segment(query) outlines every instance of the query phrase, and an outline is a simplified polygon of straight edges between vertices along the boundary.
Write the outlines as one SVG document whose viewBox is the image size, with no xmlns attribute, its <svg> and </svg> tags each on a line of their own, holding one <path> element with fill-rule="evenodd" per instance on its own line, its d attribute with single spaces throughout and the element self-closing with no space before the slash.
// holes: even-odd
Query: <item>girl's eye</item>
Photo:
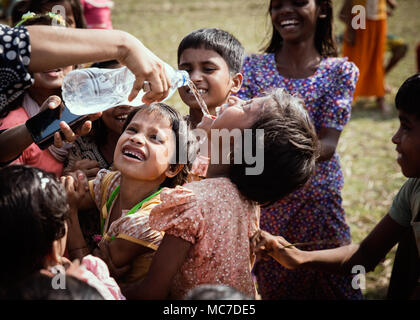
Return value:
<svg viewBox="0 0 420 320">
<path fill-rule="evenodd" d="M 150 135 L 150 139 L 160 143 L 163 143 L 164 141 L 164 139 L 159 135 Z"/>
<path fill-rule="evenodd" d="M 215 68 L 207 67 L 203 69 L 205 71 L 203 72 L 209 73 L 214 72 L 216 69 Z"/>
<path fill-rule="evenodd" d="M 133 127 L 127 127 L 125 131 L 130 132 L 138 133 L 137 132 L 137 130 Z"/>
</svg>

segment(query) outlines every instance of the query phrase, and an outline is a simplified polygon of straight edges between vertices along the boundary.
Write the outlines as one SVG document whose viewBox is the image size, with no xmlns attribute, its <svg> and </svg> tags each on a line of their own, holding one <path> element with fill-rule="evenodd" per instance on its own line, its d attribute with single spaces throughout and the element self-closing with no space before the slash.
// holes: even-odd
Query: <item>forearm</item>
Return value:
<svg viewBox="0 0 420 320">
<path fill-rule="evenodd" d="M 72 211 L 69 218 L 68 223 L 68 227 L 67 246 L 69 253 L 71 259 L 81 259 L 85 256 L 90 253 L 84 238 L 80 225 L 78 217 L 77 211 Z M 70 210 L 76 210 L 75 208 Z"/>
<path fill-rule="evenodd" d="M 300 251 L 299 258 L 299 267 L 302 268 L 335 273 L 349 273 L 355 264 L 363 264 L 363 262 L 360 255 L 356 254 L 360 246 L 356 244 L 351 244 L 349 245 L 331 249 L 311 251 Z"/>
<path fill-rule="evenodd" d="M 24 123 L 22 124 L 11 128 L 0 134 L 0 150 L 2 150 L 0 154 L 0 162 L 5 163 L 10 161 L 16 158 L 19 154 L 33 143 L 32 138 Z"/>
<path fill-rule="evenodd" d="M 320 152 L 319 156 L 317 160 L 319 162 L 326 161 L 330 159 L 331 159 L 335 152 L 336 148 L 336 144 L 334 142 L 330 142 L 327 140 L 321 139 L 319 140 L 320 144 Z"/>
<path fill-rule="evenodd" d="M 90 62 L 114 59 L 120 60 L 128 54 L 127 43 L 131 41 L 133 37 L 125 32 L 117 30 L 111 30 L 89 29 L 90 30 L 53 27 L 47 26 L 28 26 L 31 44 L 31 56 L 29 68 L 32 72 L 43 71 L 58 67 Z"/>
</svg>

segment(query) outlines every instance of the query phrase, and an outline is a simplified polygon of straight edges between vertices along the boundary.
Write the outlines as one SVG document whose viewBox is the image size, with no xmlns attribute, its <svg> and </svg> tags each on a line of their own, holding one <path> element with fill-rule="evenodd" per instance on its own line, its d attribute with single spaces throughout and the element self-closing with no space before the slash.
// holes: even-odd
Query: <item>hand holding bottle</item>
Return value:
<svg viewBox="0 0 420 320">
<path fill-rule="evenodd" d="M 136 98 L 138 94 L 143 88 L 145 80 L 149 82 L 150 90 L 143 97 L 142 101 L 147 104 L 156 101 L 161 101 L 168 95 L 171 83 L 169 76 L 165 69 L 164 62 L 157 57 L 152 53 L 137 39 L 134 36 L 128 35 L 129 42 L 127 46 L 127 51 L 119 61 L 129 69 L 135 75 L 136 79 L 130 94 L 127 100 L 131 101 Z"/>
</svg>

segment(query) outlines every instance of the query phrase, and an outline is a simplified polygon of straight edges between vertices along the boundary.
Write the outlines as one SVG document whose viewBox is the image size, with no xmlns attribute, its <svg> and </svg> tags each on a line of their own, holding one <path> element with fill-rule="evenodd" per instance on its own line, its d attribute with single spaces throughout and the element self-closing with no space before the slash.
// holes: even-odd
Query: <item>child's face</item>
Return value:
<svg viewBox="0 0 420 320">
<path fill-rule="evenodd" d="M 34 74 L 34 85 L 30 88 L 37 89 L 48 89 L 48 90 L 61 88 L 62 83 L 65 76 L 69 72 L 73 69 L 73 66 L 69 66 L 67 67 L 59 68 L 37 73 Z"/>
<path fill-rule="evenodd" d="M 207 130 L 212 129 L 218 129 L 216 130 L 226 129 L 230 130 L 235 129 L 245 129 L 250 128 L 256 121 L 258 117 L 262 110 L 264 102 L 268 97 L 255 98 L 246 102 L 236 97 L 232 97 L 229 106 L 224 105 L 220 107 L 217 111 L 217 117 L 210 123 L 208 128 L 202 128 Z"/>
<path fill-rule="evenodd" d="M 130 106 L 119 106 L 103 111 L 102 115 L 102 119 L 104 123 L 109 130 L 118 134 L 121 134 L 125 121 L 126 120 L 128 115 L 131 111 L 134 108 Z"/>
<path fill-rule="evenodd" d="M 316 0 L 272 0 L 271 7 L 271 17 L 273 26 L 280 34 L 284 41 L 292 41 L 306 37 L 315 33 L 317 21 L 321 11 L 319 7 L 316 4 Z"/>
<path fill-rule="evenodd" d="M 189 48 L 182 52 L 179 61 L 179 69 L 184 70 L 188 72 L 192 81 L 193 81 L 211 113 L 215 114 L 214 108 L 225 103 L 232 92 L 238 92 L 242 83 L 242 77 L 240 74 L 232 77 L 229 71 L 229 68 L 225 60 L 216 52 L 212 50 L 202 49 L 195 49 Z M 188 86 L 179 88 L 179 93 L 182 99 L 190 108 L 199 109 L 200 108 L 194 96 L 191 92 Z"/>
<path fill-rule="evenodd" d="M 170 121 L 156 112 L 149 113 L 139 110 L 120 137 L 117 143 L 114 155 L 114 163 L 116 168 L 122 173 L 123 177 L 128 177 L 132 179 L 151 182 L 161 183 L 171 174 L 169 171 L 169 163 L 172 155 L 175 151 L 175 136 L 171 127 Z"/>
<path fill-rule="evenodd" d="M 392 142 L 396 145 L 396 150 L 398 154 L 397 161 L 401 168 L 403 174 L 407 177 L 420 178 L 420 120 L 414 115 L 408 114 L 401 110 L 398 110 L 400 122 L 400 126 L 398 130 L 392 138 Z"/>
</svg>

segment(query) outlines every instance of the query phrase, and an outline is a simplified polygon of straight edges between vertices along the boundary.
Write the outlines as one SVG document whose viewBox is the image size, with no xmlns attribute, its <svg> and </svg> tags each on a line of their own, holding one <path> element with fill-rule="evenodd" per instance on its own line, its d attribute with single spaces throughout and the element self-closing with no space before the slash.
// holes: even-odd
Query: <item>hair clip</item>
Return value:
<svg viewBox="0 0 420 320">
<path fill-rule="evenodd" d="M 63 18 L 60 14 L 53 13 L 51 12 L 47 12 L 45 15 L 49 17 L 54 20 L 55 20 L 61 25 L 65 26 L 65 22 Z"/>
<path fill-rule="evenodd" d="M 22 19 L 16 24 L 16 28 L 17 27 L 21 25 L 27 21 L 35 18 L 44 16 L 44 15 L 58 22 L 58 24 L 63 25 L 61 26 L 66 26 L 66 24 L 64 18 L 59 14 L 48 12 L 44 14 L 36 14 L 33 12 L 28 11 L 28 12 L 22 15 Z"/>
<path fill-rule="evenodd" d="M 32 19 L 37 15 L 33 12 L 28 11 L 28 12 L 22 15 L 21 20 L 22 21 L 20 21 L 16 24 L 16 28 L 17 27 L 24 23 L 28 20 Z"/>
</svg>

